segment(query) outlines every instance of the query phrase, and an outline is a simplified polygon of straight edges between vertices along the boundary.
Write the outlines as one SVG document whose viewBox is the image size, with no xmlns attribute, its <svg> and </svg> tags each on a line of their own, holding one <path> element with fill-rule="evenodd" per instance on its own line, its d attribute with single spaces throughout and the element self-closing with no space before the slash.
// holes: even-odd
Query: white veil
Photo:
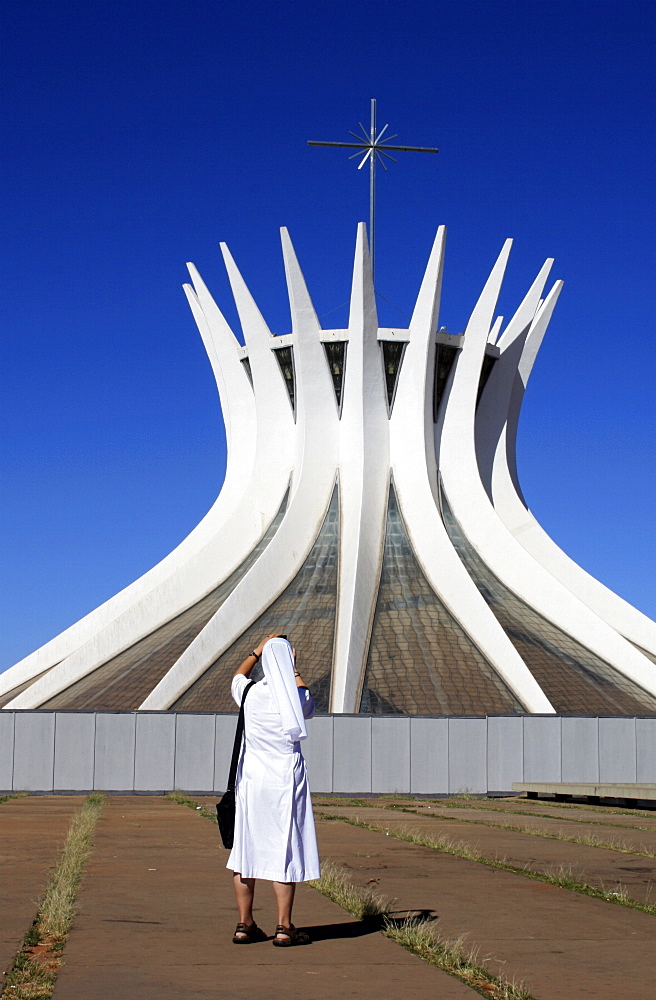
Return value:
<svg viewBox="0 0 656 1000">
<path fill-rule="evenodd" d="M 265 642 L 261 660 L 265 678 L 271 690 L 274 701 L 281 717 L 283 731 L 294 741 L 305 739 L 307 734 L 304 716 L 294 674 L 294 660 L 291 644 L 285 639 L 278 637 Z"/>
</svg>

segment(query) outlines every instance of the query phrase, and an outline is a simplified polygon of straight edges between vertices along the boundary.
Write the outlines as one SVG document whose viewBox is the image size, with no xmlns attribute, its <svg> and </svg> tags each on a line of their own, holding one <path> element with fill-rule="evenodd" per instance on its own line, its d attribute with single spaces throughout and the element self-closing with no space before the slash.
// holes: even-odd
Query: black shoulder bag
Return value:
<svg viewBox="0 0 656 1000">
<path fill-rule="evenodd" d="M 227 789 L 220 801 L 216 806 L 217 818 L 221 838 L 224 848 L 232 849 L 234 840 L 235 812 L 236 807 L 235 800 L 235 782 L 244 728 L 244 705 L 247 694 L 256 681 L 251 681 L 246 687 L 243 694 L 238 718 Z"/>
</svg>

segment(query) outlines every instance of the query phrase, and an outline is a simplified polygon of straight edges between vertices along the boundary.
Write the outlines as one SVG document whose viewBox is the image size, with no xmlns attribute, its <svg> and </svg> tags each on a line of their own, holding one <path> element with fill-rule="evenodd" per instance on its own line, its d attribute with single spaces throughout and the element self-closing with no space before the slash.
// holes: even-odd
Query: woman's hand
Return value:
<svg viewBox="0 0 656 1000">
<path fill-rule="evenodd" d="M 253 652 L 257 654 L 258 657 L 261 657 L 263 650 L 264 645 L 271 639 L 276 637 L 280 637 L 283 633 L 274 633 L 269 635 L 257 646 L 253 647 Z"/>
</svg>

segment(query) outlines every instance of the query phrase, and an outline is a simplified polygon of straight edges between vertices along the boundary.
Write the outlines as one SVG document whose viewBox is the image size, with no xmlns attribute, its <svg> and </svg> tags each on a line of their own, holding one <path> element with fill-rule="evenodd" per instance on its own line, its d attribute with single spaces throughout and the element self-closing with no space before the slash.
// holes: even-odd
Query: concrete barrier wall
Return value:
<svg viewBox="0 0 656 1000">
<path fill-rule="evenodd" d="M 308 724 L 309 736 L 303 747 L 314 792 L 355 794 L 378 793 L 442 794 L 508 792 L 514 781 L 656 782 L 656 718 L 604 718 L 539 716 L 470 718 L 338 716 L 316 717 Z M 225 788 L 236 723 L 235 715 L 152 713 L 90 713 L 21 711 L 0 713 L 0 791 L 78 792 L 96 789 L 118 792 L 161 792 L 176 788 L 192 792 L 222 792 Z"/>
</svg>

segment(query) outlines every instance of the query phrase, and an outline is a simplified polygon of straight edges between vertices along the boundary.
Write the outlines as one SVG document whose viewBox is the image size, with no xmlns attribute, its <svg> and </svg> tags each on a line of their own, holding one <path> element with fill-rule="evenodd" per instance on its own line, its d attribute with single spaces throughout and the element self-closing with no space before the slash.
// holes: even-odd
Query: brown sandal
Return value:
<svg viewBox="0 0 656 1000">
<path fill-rule="evenodd" d="M 236 926 L 234 935 L 232 941 L 235 944 L 249 944 L 268 940 L 266 933 L 253 922 L 250 926 L 240 922 Z"/>
<path fill-rule="evenodd" d="M 292 923 L 288 927 L 281 925 L 277 925 L 272 942 L 273 946 L 286 947 L 311 944 L 311 939 L 307 933 L 297 930 Z M 284 935 L 284 937 L 278 937 L 278 935 Z"/>
</svg>

